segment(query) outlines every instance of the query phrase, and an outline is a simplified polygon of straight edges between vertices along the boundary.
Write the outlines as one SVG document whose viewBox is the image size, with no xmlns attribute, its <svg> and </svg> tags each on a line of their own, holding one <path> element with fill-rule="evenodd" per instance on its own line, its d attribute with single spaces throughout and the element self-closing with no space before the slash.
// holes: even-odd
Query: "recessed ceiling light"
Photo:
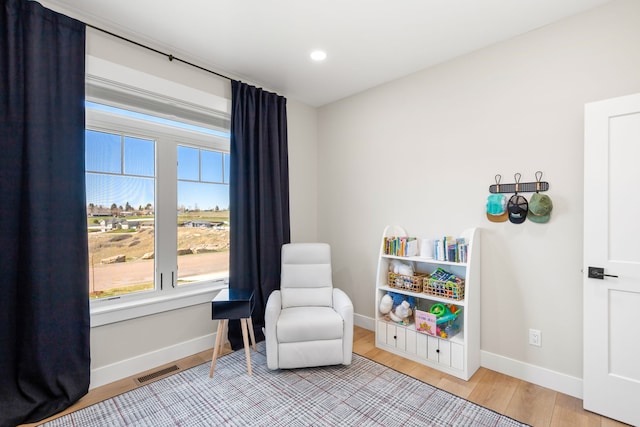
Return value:
<svg viewBox="0 0 640 427">
<path fill-rule="evenodd" d="M 326 52 L 318 50 L 311 52 L 310 57 L 315 61 L 321 61 L 325 59 L 326 59 L 327 55 Z"/>
</svg>

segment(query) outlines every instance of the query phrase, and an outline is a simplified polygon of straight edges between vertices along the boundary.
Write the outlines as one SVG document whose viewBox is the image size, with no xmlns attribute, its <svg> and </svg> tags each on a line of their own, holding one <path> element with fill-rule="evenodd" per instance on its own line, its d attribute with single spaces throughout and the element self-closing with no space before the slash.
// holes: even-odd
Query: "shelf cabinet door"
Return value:
<svg viewBox="0 0 640 427">
<path fill-rule="evenodd" d="M 405 350 L 406 348 L 406 329 L 402 327 L 398 327 L 394 326 L 393 327 L 395 330 L 395 345 L 397 349 L 401 350 Z"/>
<path fill-rule="evenodd" d="M 443 340 L 439 340 L 439 358 L 438 362 L 442 365 L 447 367 L 451 366 L 451 343 Z"/>
<path fill-rule="evenodd" d="M 440 339 L 436 337 L 428 336 L 427 345 L 427 358 L 432 361 L 448 367 L 452 366 L 452 343 L 448 341 Z M 463 357 L 463 346 L 459 346 L 453 351 L 456 351 L 456 358 Z M 457 359 L 455 363 L 461 363 Z"/>
<path fill-rule="evenodd" d="M 432 361 L 437 362 L 439 362 L 439 339 L 435 337 L 429 336 L 427 338 L 427 358 Z"/>
<path fill-rule="evenodd" d="M 409 329 L 405 329 L 406 335 L 406 344 L 405 351 L 415 356 L 417 348 L 416 345 L 417 333 L 415 330 Z"/>
<path fill-rule="evenodd" d="M 463 370 L 464 368 L 464 346 L 460 344 L 456 343 L 451 343 L 451 366 L 456 369 Z"/>
<path fill-rule="evenodd" d="M 416 355 L 426 360 L 427 356 L 428 336 L 424 334 L 420 333 L 417 333 L 416 340 Z"/>
</svg>

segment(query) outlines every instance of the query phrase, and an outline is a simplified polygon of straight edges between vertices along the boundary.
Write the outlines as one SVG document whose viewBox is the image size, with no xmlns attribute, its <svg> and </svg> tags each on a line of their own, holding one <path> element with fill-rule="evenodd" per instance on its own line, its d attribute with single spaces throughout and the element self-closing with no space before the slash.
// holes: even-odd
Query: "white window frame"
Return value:
<svg viewBox="0 0 640 427">
<path fill-rule="evenodd" d="M 103 111 L 87 109 L 86 129 L 127 135 L 156 141 L 155 225 L 156 231 L 155 281 L 157 290 L 140 292 L 113 298 L 90 300 L 91 323 L 93 327 L 209 302 L 219 290 L 228 287 L 228 278 L 171 287 L 171 272 L 177 282 L 177 231 L 176 227 L 177 185 L 177 145 L 184 145 L 229 153 L 229 138 L 196 132 Z M 209 109 L 198 104 L 206 100 L 219 107 L 230 105 L 211 95 L 184 87 L 180 90 L 180 85 L 123 67 L 99 60 L 93 62 L 93 74 L 87 74 L 87 100 L 206 127 L 224 132 L 229 132 L 220 123 L 228 123 L 228 112 Z M 179 93 L 192 99 L 178 100 L 163 93 L 155 93 L 150 90 L 149 84 L 157 90 Z M 142 83 L 148 87 L 133 90 L 126 81 Z M 211 117 L 212 126 L 198 121 L 203 115 Z M 160 111 L 145 110 L 144 105 L 152 105 Z M 118 81 L 104 77 L 105 73 L 116 76 Z M 161 274 L 164 287 L 159 291 Z"/>
</svg>

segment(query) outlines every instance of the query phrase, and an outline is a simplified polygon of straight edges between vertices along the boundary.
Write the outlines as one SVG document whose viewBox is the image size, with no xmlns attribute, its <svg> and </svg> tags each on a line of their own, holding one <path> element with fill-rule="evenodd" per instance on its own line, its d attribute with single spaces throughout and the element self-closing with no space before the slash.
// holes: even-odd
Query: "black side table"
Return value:
<svg viewBox="0 0 640 427">
<path fill-rule="evenodd" d="M 254 306 L 254 292 L 248 290 L 222 289 L 212 301 L 212 319 L 219 320 L 216 339 L 214 347 L 210 372 L 210 377 L 213 377 L 217 357 L 222 346 L 223 339 L 222 338 L 228 325 L 228 319 L 240 319 L 246 356 L 248 373 L 252 375 L 249 344 L 247 334 L 248 329 L 254 351 L 256 351 L 256 346 L 255 339 L 251 317 Z"/>
</svg>

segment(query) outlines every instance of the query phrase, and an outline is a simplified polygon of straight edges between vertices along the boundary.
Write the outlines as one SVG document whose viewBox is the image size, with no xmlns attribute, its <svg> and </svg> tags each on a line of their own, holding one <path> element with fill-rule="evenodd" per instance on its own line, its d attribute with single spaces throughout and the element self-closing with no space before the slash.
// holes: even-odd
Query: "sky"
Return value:
<svg viewBox="0 0 640 427">
<path fill-rule="evenodd" d="M 92 203 L 97 206 L 109 207 L 114 203 L 124 207 L 127 202 L 133 207 L 145 206 L 149 203 L 155 206 L 154 192 L 155 184 L 155 141 L 88 130 L 85 133 L 86 155 L 85 153 L 86 171 L 87 204 Z M 229 154 L 208 150 L 182 146 L 178 146 L 178 182 L 177 207 L 183 206 L 188 209 L 228 209 L 229 201 Z M 87 108 L 97 108 L 148 120 L 226 137 L 230 135 L 217 131 L 172 121 L 91 103 L 87 103 Z"/>
</svg>

